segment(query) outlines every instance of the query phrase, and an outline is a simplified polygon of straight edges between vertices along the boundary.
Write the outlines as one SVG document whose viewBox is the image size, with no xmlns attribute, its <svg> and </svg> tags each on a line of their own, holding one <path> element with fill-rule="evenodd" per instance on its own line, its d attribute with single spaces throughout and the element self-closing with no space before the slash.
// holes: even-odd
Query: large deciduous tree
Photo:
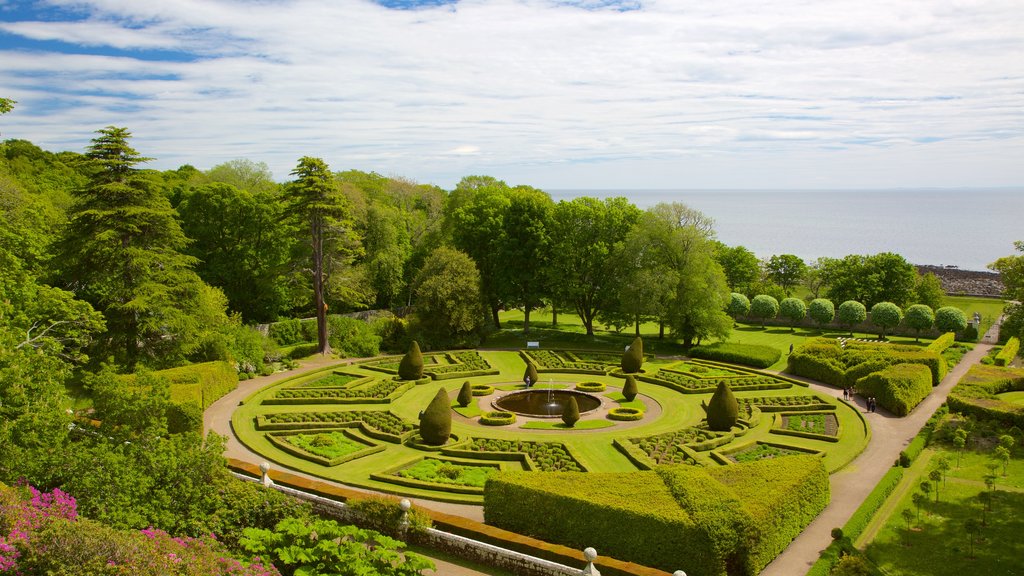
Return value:
<svg viewBox="0 0 1024 576">
<path fill-rule="evenodd" d="M 834 305 L 830 300 L 822 298 L 815 298 L 810 304 L 808 308 L 808 315 L 818 324 L 820 329 L 825 325 L 831 323 L 835 317 L 835 309 Z"/>
<path fill-rule="evenodd" d="M 460 251 L 441 246 L 429 255 L 414 282 L 415 317 L 418 322 L 418 327 L 432 347 L 443 345 L 475 345 L 479 343 L 479 332 L 483 328 L 484 318 L 480 288 L 480 275 L 472 258 Z"/>
<path fill-rule="evenodd" d="M 908 326 L 916 331 L 916 340 L 919 340 L 920 332 L 928 329 L 933 326 L 935 318 L 932 308 L 924 304 L 916 304 L 909 307 L 906 311 L 905 316 L 905 320 Z"/>
<path fill-rule="evenodd" d="M 804 261 L 797 256 L 791 254 L 773 255 L 765 265 L 765 269 L 769 278 L 784 289 L 787 297 L 791 294 L 792 289 L 800 283 L 804 277 L 807 267 Z"/>
<path fill-rule="evenodd" d="M 197 345 L 200 332 L 205 329 L 192 311 L 208 305 L 201 300 L 209 293 L 192 269 L 195 259 L 182 253 L 188 242 L 168 201 L 153 178 L 135 167 L 148 159 L 141 156 L 128 144 L 128 129 L 111 126 L 100 130 L 87 151 L 89 183 L 74 192 L 77 202 L 71 210 L 69 223 L 58 247 L 58 278 L 63 284 L 103 313 L 106 319 L 107 341 L 116 358 L 132 369 L 141 359 L 163 364 L 174 362 Z"/>
<path fill-rule="evenodd" d="M 879 302 L 872 306 L 871 311 L 871 322 L 882 329 L 881 336 L 884 340 L 888 330 L 895 328 L 902 320 L 903 313 L 899 306 L 891 302 Z"/>
<path fill-rule="evenodd" d="M 805 304 L 802 300 L 795 298 L 784 298 L 779 305 L 779 312 L 780 316 L 789 319 L 791 324 L 791 328 L 795 328 L 795 325 L 803 320 L 807 314 L 807 308 Z"/>
<path fill-rule="evenodd" d="M 755 254 L 743 246 L 730 247 L 720 243 L 716 245 L 715 258 L 723 268 L 729 286 L 733 291 L 742 293 L 746 291 L 750 285 L 757 281 L 761 274 L 761 264 Z"/>
<path fill-rule="evenodd" d="M 764 294 L 756 295 L 752 300 L 750 312 L 752 316 L 757 317 L 762 319 L 762 328 L 767 319 L 773 319 L 777 317 L 779 312 L 779 302 L 772 296 Z"/>
<path fill-rule="evenodd" d="M 879 302 L 888 301 L 903 307 L 910 304 L 914 294 L 914 290 L 917 280 L 916 269 L 900 255 L 892 253 L 880 253 L 869 256 L 849 255 L 840 260 L 831 260 L 827 266 L 828 286 L 828 297 L 834 301 L 845 300 L 856 300 L 870 307 Z"/>
<path fill-rule="evenodd" d="M 1024 301 L 1024 241 L 1018 241 L 1014 243 L 1017 254 L 1000 258 L 988 267 L 1000 273 L 1005 289 L 1004 295 L 1015 303 L 1007 306 L 1005 311 L 1007 316 L 1000 329 L 999 339 L 1002 341 L 1012 336 L 1024 339 L 1024 305 L 1020 304 Z M 938 310 L 936 316 L 936 324 L 939 324 Z M 950 322 L 951 327 L 954 322 Z"/>
<path fill-rule="evenodd" d="M 841 303 L 837 311 L 837 318 L 840 323 L 848 327 L 852 337 L 852 331 L 854 326 L 865 321 L 867 317 L 867 311 L 865 307 L 862 303 L 853 300 L 849 300 Z"/>
</svg>

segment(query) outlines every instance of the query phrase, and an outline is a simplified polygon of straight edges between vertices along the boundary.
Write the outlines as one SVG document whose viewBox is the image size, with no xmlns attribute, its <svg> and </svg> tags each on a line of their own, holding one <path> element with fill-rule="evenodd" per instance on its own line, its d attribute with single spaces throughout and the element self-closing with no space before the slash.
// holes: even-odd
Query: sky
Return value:
<svg viewBox="0 0 1024 576">
<path fill-rule="evenodd" d="M 267 163 L 277 180 L 285 181 L 301 156 L 320 156 L 335 170 L 359 169 L 451 188 L 465 175 L 484 174 L 545 189 L 805 189 L 1014 187 L 1024 185 L 1024 10 L 1021 0 L 672 0 L 0 0 L 0 96 L 19 101 L 14 111 L 0 118 L 0 137 L 28 139 L 46 149 L 83 151 L 96 130 L 112 124 L 130 129 L 135 148 L 161 170 L 190 164 L 202 170 L 238 157 Z"/>
</svg>

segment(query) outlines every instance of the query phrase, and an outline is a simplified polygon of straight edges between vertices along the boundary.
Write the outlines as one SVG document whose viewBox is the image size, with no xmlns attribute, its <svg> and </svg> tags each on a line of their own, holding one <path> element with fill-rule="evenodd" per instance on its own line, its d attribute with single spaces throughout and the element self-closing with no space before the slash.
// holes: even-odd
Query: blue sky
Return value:
<svg viewBox="0 0 1024 576">
<path fill-rule="evenodd" d="M 51 150 L 83 150 L 96 129 L 109 125 L 127 126 L 135 135 L 134 146 L 160 169 L 190 163 L 202 169 L 239 157 L 266 163 L 283 180 L 301 155 L 321 156 L 336 170 L 355 168 L 451 187 L 464 175 L 484 174 L 544 188 L 806 188 L 991 187 L 1024 185 L 1024 11 L 1017 0 L 739 0 L 724 2 L 617 0 L 159 0 L 0 0 L 0 95 L 19 101 L 15 111 L 0 118 L 2 138 L 25 138 Z"/>
</svg>

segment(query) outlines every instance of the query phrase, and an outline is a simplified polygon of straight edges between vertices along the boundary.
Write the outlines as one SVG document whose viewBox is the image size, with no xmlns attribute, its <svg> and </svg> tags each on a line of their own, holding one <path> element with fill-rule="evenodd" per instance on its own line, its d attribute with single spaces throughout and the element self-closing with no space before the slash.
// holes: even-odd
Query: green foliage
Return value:
<svg viewBox="0 0 1024 576">
<path fill-rule="evenodd" d="M 750 312 L 752 316 L 762 319 L 762 326 L 764 325 L 764 321 L 768 319 L 773 319 L 778 316 L 779 310 L 779 302 L 773 297 L 765 294 L 761 294 L 754 297 L 751 303 Z"/>
<path fill-rule="evenodd" d="M 810 304 L 808 308 L 808 314 L 820 327 L 830 323 L 835 319 L 835 309 L 834 304 L 830 300 L 822 298 L 816 298 Z"/>
<path fill-rule="evenodd" d="M 315 319 L 302 320 L 296 319 L 292 319 L 271 323 L 269 326 L 267 335 L 280 345 L 285 346 L 308 342 L 316 340 L 316 323 Z"/>
<path fill-rule="evenodd" d="M 529 385 L 532 386 L 537 384 L 539 380 L 539 374 L 536 365 L 532 362 L 526 362 L 526 368 L 524 372 L 523 379 L 524 382 L 529 381 Z"/>
<path fill-rule="evenodd" d="M 1024 390 L 1024 370 L 984 365 L 976 365 L 971 367 L 949 394 L 947 401 L 951 411 L 974 416 L 980 419 L 994 421 L 1004 426 L 1016 426 L 1024 428 L 1024 405 L 1011 403 L 1000 399 L 997 395 L 1007 392 Z"/>
<path fill-rule="evenodd" d="M 688 351 L 688 355 L 692 357 L 751 366 L 759 368 L 766 368 L 772 365 L 781 358 L 782 352 L 772 346 L 735 343 L 725 342 L 716 342 L 716 343 L 694 347 Z"/>
<path fill-rule="evenodd" d="M 918 277 L 914 290 L 912 301 L 927 306 L 933 310 L 940 308 L 945 297 L 945 293 L 942 288 L 940 280 L 932 271 Z"/>
<path fill-rule="evenodd" d="M 963 311 L 956 307 L 950 306 L 946 306 L 935 311 L 935 327 L 944 332 L 948 332 L 961 333 L 968 325 L 967 318 Z"/>
<path fill-rule="evenodd" d="M 880 302 L 873 305 L 871 309 L 871 319 L 872 323 L 882 328 L 882 337 L 884 338 L 888 329 L 898 326 L 902 319 L 902 311 L 899 306 L 890 302 Z"/>
<path fill-rule="evenodd" d="M 861 343 L 848 341 L 844 347 L 840 346 L 838 341 L 826 338 L 817 338 L 808 341 L 789 356 L 787 370 L 791 373 L 807 377 L 839 387 L 854 386 L 859 379 L 884 368 L 898 364 L 923 364 L 930 369 L 932 386 L 939 385 L 948 368 L 944 359 L 936 352 L 911 346 L 901 346 L 889 344 Z"/>
<path fill-rule="evenodd" d="M 806 271 L 807 267 L 803 260 L 797 256 L 790 254 L 784 254 L 780 255 L 773 255 L 766 264 L 766 271 L 769 279 L 783 288 L 788 296 L 793 288 L 800 283 Z"/>
<path fill-rule="evenodd" d="M 739 407 L 736 399 L 728 384 L 723 380 L 718 385 L 707 406 L 707 422 L 710 429 L 716 431 L 729 431 L 736 422 L 738 418 L 738 413 Z"/>
<path fill-rule="evenodd" d="M 631 375 L 627 375 L 625 381 L 622 391 L 623 396 L 627 402 L 632 402 L 638 394 L 638 389 L 635 377 Z"/>
<path fill-rule="evenodd" d="M 742 246 L 729 247 L 718 242 L 716 246 L 715 259 L 721 266 L 725 274 L 728 285 L 734 292 L 745 292 L 751 284 L 757 280 L 761 272 L 760 263 L 756 255 L 748 249 Z"/>
<path fill-rule="evenodd" d="M 779 315 L 790 320 L 792 326 L 794 326 L 805 318 L 807 314 L 807 308 L 803 301 L 797 298 L 786 298 L 779 303 Z"/>
<path fill-rule="evenodd" d="M 363 498 L 349 499 L 345 504 L 362 516 L 362 524 L 381 533 L 392 535 L 399 535 L 402 528 L 403 513 L 397 499 L 383 496 L 368 496 Z M 409 524 L 408 529 L 414 532 L 421 532 L 432 527 L 431 517 L 419 507 L 414 507 L 409 510 L 406 518 Z"/>
<path fill-rule="evenodd" d="M 398 372 L 399 377 L 404 380 L 417 380 L 423 377 L 424 364 L 422 354 L 420 350 L 418 342 L 414 340 L 410 344 L 408 351 L 403 357 L 399 365 Z"/>
<path fill-rule="evenodd" d="M 449 439 L 451 432 L 451 401 L 445 388 L 440 388 L 434 398 L 423 413 L 420 419 L 420 435 L 424 442 L 430 445 L 444 445 Z"/>
<path fill-rule="evenodd" d="M 840 323 L 849 327 L 851 331 L 854 325 L 859 324 L 865 321 L 867 317 L 867 312 L 865 306 L 858 301 L 848 300 L 841 303 L 837 312 L 837 318 Z"/>
<path fill-rule="evenodd" d="M 362 320 L 338 315 L 330 315 L 328 319 L 329 342 L 333 351 L 341 357 L 371 357 L 379 354 L 381 338 L 374 330 L 370 324 Z"/>
<path fill-rule="evenodd" d="M 908 326 L 916 331 L 918 336 L 922 330 L 930 329 L 933 325 L 935 316 L 932 308 L 923 304 L 915 304 L 906 309 L 905 321 Z"/>
<path fill-rule="evenodd" d="M 1015 336 L 1008 339 L 1006 343 L 995 357 L 994 362 L 996 366 L 1006 366 L 1012 362 L 1018 353 L 1020 346 L 1020 340 Z"/>
<path fill-rule="evenodd" d="M 607 418 L 611 420 L 622 421 L 636 421 L 641 420 L 644 416 L 644 411 L 636 408 L 619 407 L 608 410 Z"/>
<path fill-rule="evenodd" d="M 844 535 L 852 540 L 857 538 L 861 535 L 888 497 L 898 486 L 904 474 L 904 469 L 900 467 L 894 467 L 889 469 L 872 491 L 843 527 Z"/>
<path fill-rule="evenodd" d="M 640 372 L 644 361 L 643 344 L 641 337 L 637 336 L 628 348 L 623 354 L 620 365 L 623 372 L 627 373 L 636 373 Z"/>
<path fill-rule="evenodd" d="M 602 392 L 606 390 L 606 386 L 604 383 L 591 381 L 592 382 L 581 382 L 575 385 L 575 389 L 582 392 L 597 393 Z"/>
<path fill-rule="evenodd" d="M 457 401 L 460 406 L 465 407 L 471 403 L 473 398 L 473 391 L 471 383 L 468 380 L 463 383 L 457 397 Z"/>
<path fill-rule="evenodd" d="M 905 416 L 930 393 L 932 388 L 930 371 L 926 366 L 915 364 L 897 364 L 880 370 L 858 380 L 856 386 L 863 396 L 875 396 L 879 404 L 899 416 Z"/>
<path fill-rule="evenodd" d="M 505 411 L 488 411 L 483 413 L 482 413 L 479 419 L 480 424 L 491 426 L 501 426 L 510 425 L 516 422 L 516 416 L 514 413 Z"/>
<path fill-rule="evenodd" d="M 572 427 L 579 421 L 580 417 L 579 407 L 576 399 L 574 396 L 570 396 L 565 404 L 561 417 L 562 420 L 567 426 Z"/>
<path fill-rule="evenodd" d="M 749 313 L 751 304 L 748 298 L 741 293 L 733 292 L 730 296 L 730 300 L 726 310 L 729 315 L 736 319 Z"/>
<path fill-rule="evenodd" d="M 414 282 L 417 328 L 433 347 L 450 344 L 465 345 L 478 344 L 480 332 L 484 324 L 480 286 L 480 275 L 473 260 L 463 252 L 441 246 L 430 253 L 416 277 Z"/>
<path fill-rule="evenodd" d="M 829 287 L 827 296 L 834 301 L 855 300 L 872 307 L 875 303 L 886 301 L 892 302 L 899 306 L 910 305 L 917 280 L 916 268 L 900 255 L 892 253 L 880 253 L 870 256 L 850 255 L 840 259 L 830 259 L 824 271 Z"/>
<path fill-rule="evenodd" d="M 414 576 L 434 567 L 432 562 L 414 553 L 405 551 L 403 543 L 376 532 L 338 524 L 332 520 L 287 518 L 278 523 L 273 530 L 247 528 L 241 541 L 242 547 L 253 555 L 271 559 L 285 571 L 304 576 L 357 576 L 365 574 L 376 574 L 382 576 Z"/>
</svg>

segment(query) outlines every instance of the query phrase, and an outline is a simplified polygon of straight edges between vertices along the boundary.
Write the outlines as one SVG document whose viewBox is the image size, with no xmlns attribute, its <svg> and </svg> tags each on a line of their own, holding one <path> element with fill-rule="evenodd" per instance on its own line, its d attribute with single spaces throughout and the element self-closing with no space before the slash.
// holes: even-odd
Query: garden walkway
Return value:
<svg viewBox="0 0 1024 576">
<path fill-rule="evenodd" d="M 981 343 L 965 355 L 926 399 L 906 417 L 899 418 L 882 409 L 874 413 L 868 413 L 863 397 L 856 400 L 871 428 L 872 438 L 865 450 L 853 461 L 841 470 L 831 475 L 831 501 L 822 513 L 791 543 L 787 549 L 762 571 L 761 576 L 799 576 L 805 574 L 817 560 L 821 551 L 831 543 L 831 529 L 845 524 L 861 504 L 938 407 L 944 403 L 950 391 L 971 366 L 979 362 L 990 350 L 998 333 L 998 323 L 989 329 Z M 810 387 L 819 393 L 842 397 L 841 389 L 809 381 Z"/>
</svg>

